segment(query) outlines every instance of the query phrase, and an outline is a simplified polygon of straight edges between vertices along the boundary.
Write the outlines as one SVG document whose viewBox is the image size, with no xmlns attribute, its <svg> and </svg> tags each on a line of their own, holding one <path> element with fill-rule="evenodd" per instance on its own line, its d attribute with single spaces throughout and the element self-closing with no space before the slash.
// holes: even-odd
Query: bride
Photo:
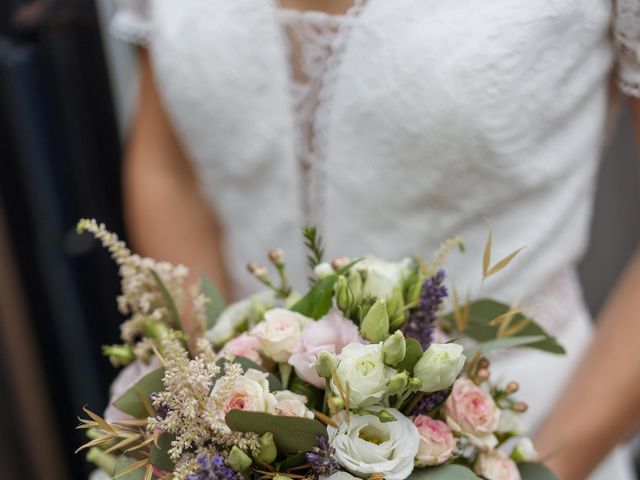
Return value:
<svg viewBox="0 0 640 480">
<path fill-rule="evenodd" d="M 529 350 L 494 360 L 495 376 L 522 379 L 523 398 L 531 399 L 529 419 L 538 428 L 537 447 L 562 479 L 634 479 L 626 449 L 614 446 L 632 434 L 640 418 L 640 354 L 632 339 L 640 339 L 640 254 L 631 262 L 593 332 L 574 269 L 586 247 L 598 162 L 620 92 L 640 96 L 640 0 L 572 0 L 367 0 L 123 0 L 111 27 L 117 35 L 145 47 L 140 49 L 141 84 L 139 102 L 124 166 L 127 214 L 132 240 L 144 254 L 207 269 L 230 296 L 245 295 L 257 287 L 240 267 L 270 247 L 283 246 L 300 285 L 306 275 L 300 237 L 301 225 L 317 225 L 324 234 L 328 257 L 365 251 L 391 258 L 434 251 L 442 240 L 456 234 L 466 240 L 467 255 L 452 255 L 446 267 L 452 278 L 469 280 L 456 286 L 462 291 L 478 284 L 480 268 L 469 261 L 480 257 L 489 228 L 493 231 L 496 256 L 527 246 L 508 270 L 486 284 L 483 294 L 522 300 L 536 310 L 536 318 L 568 348 L 565 359 Z M 631 101 L 640 131 L 640 100 Z M 609 88 L 614 77 L 619 91 Z"/>
</svg>

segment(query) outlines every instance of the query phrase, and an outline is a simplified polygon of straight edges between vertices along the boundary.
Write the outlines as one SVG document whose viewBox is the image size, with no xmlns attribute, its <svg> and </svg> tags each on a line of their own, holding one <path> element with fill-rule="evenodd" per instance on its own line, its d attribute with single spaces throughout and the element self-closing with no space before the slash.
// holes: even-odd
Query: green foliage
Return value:
<svg viewBox="0 0 640 480">
<path fill-rule="evenodd" d="M 323 391 L 304 381 L 295 375 L 289 385 L 289 390 L 294 393 L 305 396 L 307 399 L 307 404 L 308 408 L 316 410 L 322 410 L 324 397 L 324 391 Z"/>
<path fill-rule="evenodd" d="M 152 446 L 150 454 L 150 463 L 161 470 L 168 472 L 172 472 L 174 468 L 174 464 L 169 456 L 168 451 L 171 447 L 171 442 L 176 438 L 172 435 L 168 434 L 164 434 L 160 436 L 157 445 Z"/>
<path fill-rule="evenodd" d="M 501 338 L 484 342 L 466 350 L 465 353 L 468 357 L 472 357 L 476 353 L 480 353 L 484 354 L 493 350 L 504 349 L 508 349 L 528 346 L 539 343 L 547 339 L 545 336 L 539 335 L 537 336 L 517 336 Z"/>
<path fill-rule="evenodd" d="M 205 296 L 209 298 L 211 302 L 206 305 L 206 328 L 210 329 L 214 326 L 223 310 L 226 308 L 226 302 L 221 292 L 203 271 L 200 275 L 200 283 L 201 289 Z"/>
<path fill-rule="evenodd" d="M 519 463 L 518 466 L 521 476 L 522 480 L 559 480 L 557 476 L 550 471 L 547 467 L 540 463 Z"/>
<path fill-rule="evenodd" d="M 301 299 L 290 309 L 293 311 L 314 319 L 319 319 L 328 313 L 332 306 L 333 302 L 334 285 L 337 281 L 338 275 L 334 274 L 327 277 L 321 280 Z"/>
<path fill-rule="evenodd" d="M 318 264 L 322 263 L 324 254 L 324 248 L 322 244 L 322 239 L 318 232 L 316 227 L 307 226 L 303 228 L 303 234 L 305 245 L 309 252 L 307 260 L 309 266 L 312 271 Z"/>
<path fill-rule="evenodd" d="M 512 307 L 490 299 L 480 299 L 470 304 L 468 321 L 465 330 L 460 333 L 481 343 L 492 341 L 498 337 L 499 325 L 492 324 L 493 321 L 509 312 Z M 533 337 L 537 336 L 544 337 L 540 341 L 529 343 L 524 346 L 556 354 L 565 354 L 564 348 L 540 326 L 532 320 L 519 313 L 514 313 L 511 322 L 514 326 L 523 322 L 527 324 L 510 337 Z M 444 327 L 451 331 L 455 331 L 454 317 L 452 313 L 444 316 Z"/>
<path fill-rule="evenodd" d="M 409 480 L 482 480 L 473 471 L 466 467 L 454 464 L 436 467 L 417 469 L 409 476 Z"/>
<path fill-rule="evenodd" d="M 318 436 L 326 436 L 326 429 L 320 422 L 306 418 L 278 416 L 265 413 L 236 410 L 231 410 L 224 419 L 231 430 L 241 432 L 254 432 L 261 435 L 267 432 L 272 432 L 279 453 L 284 455 L 311 450 L 316 445 Z"/>
<path fill-rule="evenodd" d="M 140 467 L 135 469 L 127 473 L 122 474 L 119 472 L 124 472 L 128 468 L 132 466 L 136 461 L 125 456 L 121 456 L 118 460 L 115 471 L 115 478 L 118 480 L 144 480 L 145 472 L 145 467 Z"/>
<path fill-rule="evenodd" d="M 406 370 L 407 372 L 412 373 L 414 367 L 419 360 L 422 356 L 423 352 L 420 343 L 416 339 L 412 338 L 406 338 L 406 353 L 404 359 L 395 367 L 399 371 Z"/>
<path fill-rule="evenodd" d="M 150 271 L 160 291 L 170 313 L 172 320 L 173 326 L 180 331 L 185 331 L 182 323 L 181 318 L 175 303 L 171 295 L 163 282 L 158 274 L 153 270 Z"/>
<path fill-rule="evenodd" d="M 153 413 L 149 411 L 150 405 L 149 396 L 153 393 L 164 390 L 163 378 L 165 371 L 163 367 L 146 375 L 114 402 L 114 406 L 121 411 L 139 419 L 145 418 Z"/>
</svg>

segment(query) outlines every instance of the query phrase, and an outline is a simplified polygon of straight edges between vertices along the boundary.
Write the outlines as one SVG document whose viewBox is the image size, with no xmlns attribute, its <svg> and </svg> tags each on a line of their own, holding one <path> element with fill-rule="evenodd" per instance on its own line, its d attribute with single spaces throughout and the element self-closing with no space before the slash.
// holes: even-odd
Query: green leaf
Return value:
<svg viewBox="0 0 640 480">
<path fill-rule="evenodd" d="M 119 476 L 119 472 L 125 471 L 129 466 L 133 465 L 137 461 L 124 456 L 120 456 L 116 465 L 115 474 L 114 478 L 117 480 L 144 480 L 145 468 L 141 467 L 127 473 Z"/>
<path fill-rule="evenodd" d="M 295 375 L 289 386 L 289 390 L 294 393 L 306 396 L 308 401 L 307 406 L 311 409 L 322 410 L 324 393 L 325 392 L 304 381 Z"/>
<path fill-rule="evenodd" d="M 163 282 L 158 274 L 154 270 L 150 270 L 151 273 L 166 303 L 171 316 L 174 327 L 184 332 L 184 329 L 180 316 L 175 303 L 171 295 Z"/>
<path fill-rule="evenodd" d="M 559 480 L 559 478 L 554 474 L 545 466 L 539 463 L 519 463 L 518 466 L 521 476 L 522 480 Z"/>
<path fill-rule="evenodd" d="M 465 355 L 470 358 L 477 352 L 484 353 L 499 349 L 508 349 L 528 346 L 546 340 L 546 336 L 541 335 L 535 336 L 516 336 L 501 338 L 480 343 L 477 345 L 472 347 L 465 351 Z"/>
<path fill-rule="evenodd" d="M 293 311 L 314 319 L 319 319 L 328 313 L 332 306 L 334 285 L 339 275 L 333 274 L 321 280 L 301 299 L 290 309 Z"/>
<path fill-rule="evenodd" d="M 473 302 L 470 306 L 469 321 L 466 329 L 462 333 L 466 336 L 480 342 L 485 342 L 496 339 L 498 330 L 498 326 L 493 326 L 489 323 L 498 317 L 507 313 L 511 307 L 505 304 L 489 299 L 483 299 Z M 538 324 L 532 320 L 523 329 L 512 337 L 539 336 L 543 336 L 544 340 L 526 345 L 527 348 L 532 348 L 556 354 L 565 354 L 564 348 Z M 444 317 L 449 327 L 455 325 L 452 312 Z M 526 318 L 520 312 L 513 315 L 513 324 L 517 323 Z"/>
<path fill-rule="evenodd" d="M 164 434 L 160 436 L 157 445 L 152 446 L 150 454 L 150 460 L 151 464 L 164 471 L 169 472 L 173 472 L 175 465 L 169 456 L 168 451 L 171 447 L 171 443 L 175 438 L 175 436 L 168 434 Z"/>
<path fill-rule="evenodd" d="M 209 298 L 212 301 L 206 305 L 206 328 L 210 329 L 214 326 L 223 310 L 226 308 L 226 303 L 224 297 L 220 291 L 204 272 L 201 272 L 200 277 L 200 283 L 201 289 L 205 296 Z"/>
<path fill-rule="evenodd" d="M 305 465 L 307 463 L 306 456 L 306 452 L 303 452 L 292 455 L 288 457 L 283 461 L 277 464 L 278 470 L 282 472 L 286 472 L 287 470 Z M 300 473 L 300 470 L 297 470 L 296 473 Z"/>
<path fill-rule="evenodd" d="M 415 339 L 410 337 L 406 339 L 406 353 L 404 359 L 396 367 L 397 371 L 405 370 L 410 373 L 412 373 L 413 369 L 416 364 L 420 359 L 422 357 L 423 353 L 420 343 Z"/>
<path fill-rule="evenodd" d="M 284 389 L 278 378 L 274 375 L 268 372 L 261 366 L 249 359 L 241 356 L 235 356 L 233 363 L 238 364 L 242 367 L 243 372 L 245 372 L 249 369 L 254 369 L 259 371 L 268 373 L 267 380 L 269 384 L 269 388 L 271 392 L 279 391 Z M 226 363 L 226 359 L 224 357 L 217 360 L 216 365 L 220 367 L 220 371 L 217 376 L 214 376 L 213 383 L 224 375 L 224 367 Z"/>
<path fill-rule="evenodd" d="M 318 436 L 326 436 L 326 430 L 323 424 L 315 420 L 297 417 L 277 416 L 265 413 L 237 410 L 233 410 L 226 414 L 225 421 L 231 430 L 241 432 L 254 432 L 261 435 L 267 432 L 272 432 L 279 454 L 286 455 L 303 451 L 308 451 L 316 445 Z"/>
<path fill-rule="evenodd" d="M 460 465 L 455 465 L 451 464 L 437 467 L 428 468 L 414 469 L 413 473 L 409 476 L 409 480 L 480 480 L 480 478 L 468 468 Z"/>
<path fill-rule="evenodd" d="M 164 389 L 163 379 L 165 372 L 163 367 L 146 375 L 116 400 L 113 404 L 117 409 L 134 417 L 140 419 L 149 417 L 149 413 L 145 407 L 145 402 L 150 402 L 149 397 L 152 393 L 163 391 Z"/>
</svg>

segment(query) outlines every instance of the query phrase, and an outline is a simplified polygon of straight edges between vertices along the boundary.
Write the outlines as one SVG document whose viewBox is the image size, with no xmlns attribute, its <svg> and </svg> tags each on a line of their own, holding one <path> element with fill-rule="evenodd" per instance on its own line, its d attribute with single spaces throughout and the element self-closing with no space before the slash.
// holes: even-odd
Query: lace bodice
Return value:
<svg viewBox="0 0 640 480">
<path fill-rule="evenodd" d="M 453 256 L 447 266 L 453 277 L 477 285 L 478 273 L 469 268 L 469 262 L 479 257 L 490 224 L 498 241 L 496 256 L 526 244 L 514 267 L 488 285 L 486 294 L 510 299 L 528 297 L 541 306 L 546 324 L 556 331 L 571 318 L 585 314 L 573 268 L 585 248 L 593 195 L 593 183 L 612 99 L 608 86 L 609 73 L 616 71 L 621 90 L 632 95 L 640 92 L 640 0 L 618 0 L 613 11 L 607 0 L 511 0 L 503 2 L 361 1 L 344 17 L 279 9 L 276 1 L 234 0 L 124 0 L 112 26 L 115 34 L 150 48 L 159 86 L 177 130 L 195 163 L 205 192 L 224 223 L 228 264 L 234 268 L 279 243 L 290 253 L 290 264 L 299 283 L 306 275 L 298 234 L 301 224 L 316 223 L 325 233 L 328 255 L 372 253 L 390 257 L 432 252 L 446 236 L 457 234 L 465 238 L 469 253 L 463 258 Z M 240 295 L 256 288 L 239 267 L 232 272 Z"/>
</svg>

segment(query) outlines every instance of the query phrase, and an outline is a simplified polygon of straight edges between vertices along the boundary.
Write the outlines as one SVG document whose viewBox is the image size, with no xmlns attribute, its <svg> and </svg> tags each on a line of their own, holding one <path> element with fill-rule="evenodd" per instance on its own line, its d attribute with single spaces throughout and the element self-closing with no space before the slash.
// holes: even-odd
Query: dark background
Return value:
<svg viewBox="0 0 640 480">
<path fill-rule="evenodd" d="M 75 222 L 82 217 L 97 217 L 116 232 L 123 233 L 120 191 L 121 138 L 119 132 L 126 128 L 126 91 L 130 92 L 135 77 L 123 48 L 105 34 L 104 24 L 111 8 L 109 0 L 96 4 L 90 0 L 30 1 L 23 0 L 0 0 L 0 469 L 2 479 L 84 479 L 90 470 L 82 456 L 72 454 L 84 439 L 74 428 L 84 404 L 99 412 L 106 406 L 108 385 L 116 372 L 100 354 L 100 345 L 117 341 L 120 320 L 115 303 L 119 285 L 114 264 L 95 242 L 75 235 Z M 600 179 L 591 248 L 581 268 L 586 298 L 595 315 L 640 236 L 640 190 L 631 131 L 623 109 L 622 121 L 607 152 Z"/>
</svg>

